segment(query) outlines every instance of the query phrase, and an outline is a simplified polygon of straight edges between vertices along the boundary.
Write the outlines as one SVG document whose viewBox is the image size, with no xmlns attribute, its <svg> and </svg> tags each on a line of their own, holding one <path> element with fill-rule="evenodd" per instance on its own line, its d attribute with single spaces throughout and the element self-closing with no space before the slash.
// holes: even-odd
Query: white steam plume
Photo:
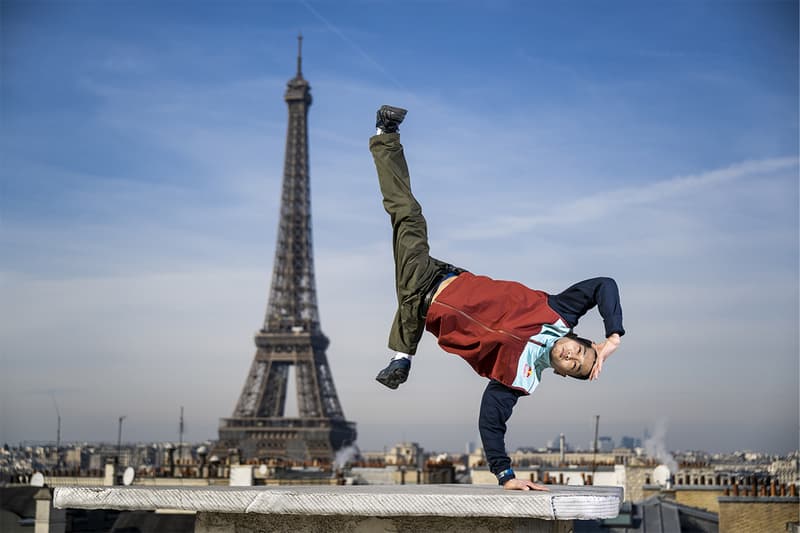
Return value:
<svg viewBox="0 0 800 533">
<path fill-rule="evenodd" d="M 348 462 L 357 457 L 361 453 L 356 445 L 351 445 L 341 449 L 336 452 L 334 460 L 334 467 L 337 469 L 341 469 L 345 467 Z"/>
<path fill-rule="evenodd" d="M 663 420 L 659 420 L 656 424 L 653 434 L 645 440 L 644 445 L 647 455 L 657 459 L 668 467 L 671 474 L 675 474 L 678 470 L 677 463 L 671 454 L 667 451 L 665 441 L 667 427 L 667 423 Z"/>
</svg>

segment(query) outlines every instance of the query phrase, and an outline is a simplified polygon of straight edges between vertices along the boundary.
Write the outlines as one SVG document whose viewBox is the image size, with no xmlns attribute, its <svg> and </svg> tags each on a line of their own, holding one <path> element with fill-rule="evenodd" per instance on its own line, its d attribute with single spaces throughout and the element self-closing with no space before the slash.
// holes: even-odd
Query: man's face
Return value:
<svg viewBox="0 0 800 533">
<path fill-rule="evenodd" d="M 564 337 L 555 342 L 551 350 L 550 357 L 551 366 L 558 375 L 582 378 L 588 376 L 594 364 L 596 357 L 596 353 L 594 348 L 588 347 L 581 343 L 571 338 Z"/>
</svg>

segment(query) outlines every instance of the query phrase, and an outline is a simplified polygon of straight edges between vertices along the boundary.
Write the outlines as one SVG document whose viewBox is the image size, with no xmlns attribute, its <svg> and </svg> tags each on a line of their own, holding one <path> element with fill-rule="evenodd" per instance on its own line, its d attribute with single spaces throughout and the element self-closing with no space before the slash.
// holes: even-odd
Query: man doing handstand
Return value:
<svg viewBox="0 0 800 533">
<path fill-rule="evenodd" d="M 600 277 L 579 282 L 556 295 L 530 289 L 519 283 L 478 276 L 430 256 L 426 223 L 419 204 L 412 194 L 409 174 L 398 130 L 407 110 L 383 105 L 377 112 L 377 134 L 369 140 L 376 167 L 384 206 L 391 219 L 398 309 L 391 327 L 388 347 L 397 354 L 375 379 L 393 390 L 406 380 L 424 328 L 435 335 L 441 348 L 463 358 L 479 375 L 490 378 L 480 405 L 479 430 L 490 469 L 506 489 L 547 489 L 542 486 L 515 477 L 505 446 L 506 424 L 519 397 L 530 394 L 540 383 L 543 370 L 549 367 L 557 374 L 585 380 L 596 380 L 604 362 L 619 345 L 624 332 L 617 284 L 612 278 Z M 597 345 L 572 333 L 580 318 L 596 305 L 603 320 L 607 340 Z"/>
</svg>

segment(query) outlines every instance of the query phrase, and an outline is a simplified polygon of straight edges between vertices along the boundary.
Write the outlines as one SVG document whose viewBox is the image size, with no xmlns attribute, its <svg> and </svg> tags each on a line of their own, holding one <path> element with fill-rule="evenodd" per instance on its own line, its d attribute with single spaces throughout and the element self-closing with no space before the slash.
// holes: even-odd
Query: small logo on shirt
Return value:
<svg viewBox="0 0 800 533">
<path fill-rule="evenodd" d="M 532 372 L 532 368 L 527 364 L 525 364 L 523 368 L 523 373 L 526 378 L 528 378 L 531 376 Z"/>
</svg>

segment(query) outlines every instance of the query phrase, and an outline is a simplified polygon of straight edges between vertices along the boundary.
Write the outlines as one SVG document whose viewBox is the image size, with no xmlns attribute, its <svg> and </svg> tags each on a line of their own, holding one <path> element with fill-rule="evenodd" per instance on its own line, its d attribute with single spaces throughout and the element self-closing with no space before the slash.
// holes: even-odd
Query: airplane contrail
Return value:
<svg viewBox="0 0 800 533">
<path fill-rule="evenodd" d="M 390 81 L 400 89 L 406 91 L 407 89 L 363 49 L 324 17 L 305 0 L 299 0 L 310 12 L 333 32 L 354 49 L 363 57 L 386 77 Z"/>
</svg>

